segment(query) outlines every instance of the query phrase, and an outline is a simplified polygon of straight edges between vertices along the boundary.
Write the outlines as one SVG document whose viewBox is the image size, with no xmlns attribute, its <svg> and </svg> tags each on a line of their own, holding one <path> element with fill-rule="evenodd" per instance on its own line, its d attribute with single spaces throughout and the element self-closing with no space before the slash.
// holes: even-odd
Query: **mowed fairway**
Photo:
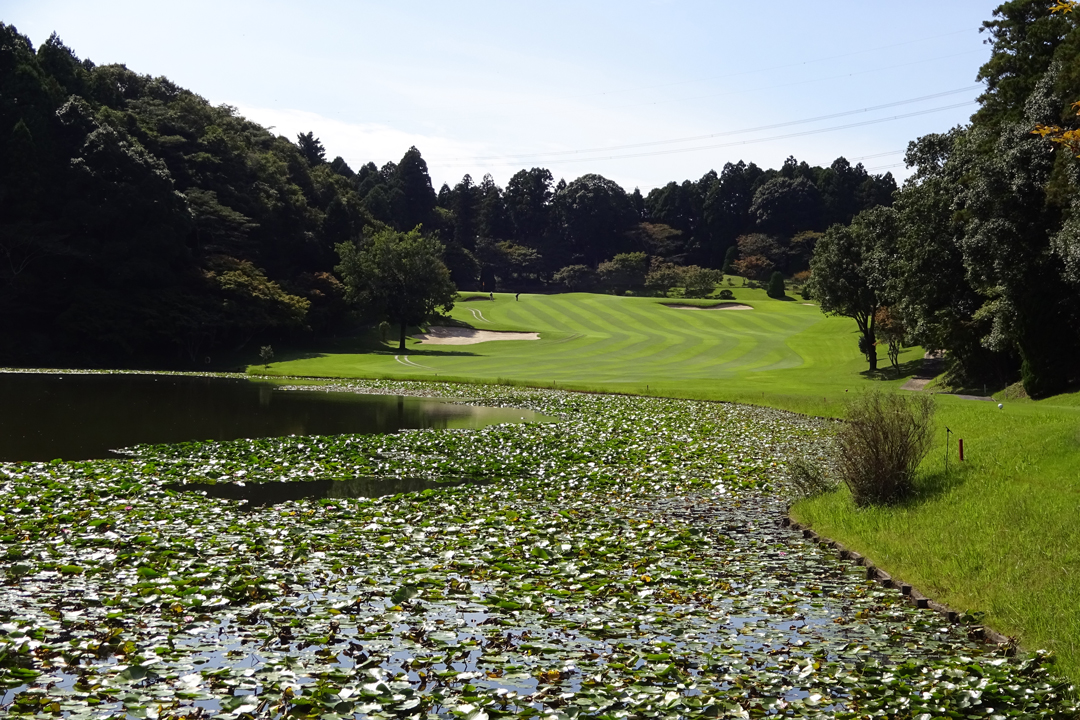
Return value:
<svg viewBox="0 0 1080 720">
<path fill-rule="evenodd" d="M 406 354 L 385 343 L 361 353 L 327 353 L 271 365 L 268 374 L 325 377 L 381 377 L 523 383 L 531 385 L 721 399 L 760 399 L 763 393 L 791 397 L 780 405 L 800 407 L 799 397 L 819 403 L 867 380 L 860 374 L 867 366 L 857 347 L 855 322 L 845 318 L 825 318 L 817 307 L 797 301 L 770 300 L 762 290 L 736 289 L 736 301 L 752 306 L 751 310 L 675 309 L 667 305 L 686 303 L 673 299 L 622 297 L 594 294 L 524 295 L 496 294 L 494 302 L 486 299 L 460 300 L 451 316 L 479 330 L 539 332 L 540 340 L 499 340 L 470 345 L 429 345 L 409 338 Z M 921 350 L 910 349 L 901 361 L 921 358 Z M 699 305 L 717 304 L 716 300 L 687 301 Z M 261 366 L 252 366 L 252 372 L 263 372 Z"/>
</svg>

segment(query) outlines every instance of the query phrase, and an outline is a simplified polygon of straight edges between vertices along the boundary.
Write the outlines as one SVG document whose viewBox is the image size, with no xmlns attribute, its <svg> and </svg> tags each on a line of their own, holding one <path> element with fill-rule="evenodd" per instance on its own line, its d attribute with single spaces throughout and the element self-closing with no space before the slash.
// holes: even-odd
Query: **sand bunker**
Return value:
<svg viewBox="0 0 1080 720">
<path fill-rule="evenodd" d="M 701 310 L 753 310 L 751 306 L 739 303 L 729 302 L 705 306 L 682 304 L 666 304 L 665 307 L 676 309 Z"/>
<path fill-rule="evenodd" d="M 538 332 L 507 332 L 480 330 L 458 327 L 432 326 L 427 333 L 413 336 L 424 344 L 459 345 L 475 344 L 489 341 L 508 340 L 540 340 Z"/>
</svg>

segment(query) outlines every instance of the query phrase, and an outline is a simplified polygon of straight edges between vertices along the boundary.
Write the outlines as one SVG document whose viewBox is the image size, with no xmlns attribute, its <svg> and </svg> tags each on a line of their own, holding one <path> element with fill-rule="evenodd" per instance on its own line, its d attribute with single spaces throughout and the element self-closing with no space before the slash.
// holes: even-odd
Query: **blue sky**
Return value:
<svg viewBox="0 0 1080 720">
<path fill-rule="evenodd" d="M 541 166 L 568 180 L 592 171 L 644 192 L 673 180 L 693 179 L 738 159 L 777 168 L 789 154 L 813 164 L 827 164 L 840 155 L 904 179 L 901 151 L 911 139 L 967 122 L 979 91 L 975 78 L 990 51 L 978 29 L 1000 3 L 970 0 L 881 2 L 837 0 L 762 3 L 678 0 L 491 2 L 238 1 L 158 3 L 130 1 L 4 0 L 0 17 L 39 45 L 54 31 L 80 56 L 100 64 L 121 62 L 137 72 L 165 76 L 216 103 L 234 105 L 246 116 L 290 138 L 311 129 L 321 138 L 330 157 L 341 155 L 353 166 L 397 160 L 414 144 L 427 160 L 435 186 L 489 173 L 502 186 L 518 168 Z"/>
</svg>

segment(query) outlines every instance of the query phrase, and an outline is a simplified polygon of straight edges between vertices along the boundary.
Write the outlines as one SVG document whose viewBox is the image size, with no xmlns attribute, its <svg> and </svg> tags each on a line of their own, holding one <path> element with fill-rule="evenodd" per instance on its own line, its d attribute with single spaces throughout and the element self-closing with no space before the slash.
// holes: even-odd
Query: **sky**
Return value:
<svg viewBox="0 0 1080 720">
<path fill-rule="evenodd" d="M 341 155 L 352 167 L 398 161 L 411 145 L 426 159 L 434 186 L 458 183 L 466 172 L 477 182 L 488 172 L 501 187 L 521 168 L 545 167 L 566 181 L 595 172 L 643 193 L 672 181 L 693 180 L 738 160 L 778 168 L 789 155 L 813 165 L 827 165 L 841 155 L 875 173 L 892 172 L 900 182 L 908 175 L 902 156 L 909 140 L 965 123 L 976 108 L 978 68 L 990 58 L 981 25 L 1000 3 L 978 0 L 875 2 L 844 0 L 749 2 L 742 0 L 552 0 L 533 2 L 310 0 L 303 2 L 228 0 L 161 3 L 129 0 L 2 0 L 0 18 L 40 45 L 54 32 L 80 57 L 99 64 L 120 63 L 139 73 L 165 77 L 290 139 L 310 130 L 325 144 L 328 159 Z"/>
</svg>

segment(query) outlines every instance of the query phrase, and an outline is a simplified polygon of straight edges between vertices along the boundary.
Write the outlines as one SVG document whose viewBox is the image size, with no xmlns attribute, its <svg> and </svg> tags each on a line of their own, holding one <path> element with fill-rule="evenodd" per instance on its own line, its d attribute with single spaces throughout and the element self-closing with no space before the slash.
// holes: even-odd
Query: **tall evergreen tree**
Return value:
<svg viewBox="0 0 1080 720">
<path fill-rule="evenodd" d="M 405 154 L 394 170 L 393 184 L 403 193 L 403 202 L 397 218 L 399 230 L 410 230 L 420 225 L 430 225 L 432 221 L 437 199 L 432 186 L 427 166 L 418 149 L 413 145 Z"/>
<path fill-rule="evenodd" d="M 325 148 L 319 139 L 314 136 L 313 132 L 306 133 L 297 135 L 297 145 L 302 156 L 313 166 L 320 164 L 325 162 Z"/>
</svg>

